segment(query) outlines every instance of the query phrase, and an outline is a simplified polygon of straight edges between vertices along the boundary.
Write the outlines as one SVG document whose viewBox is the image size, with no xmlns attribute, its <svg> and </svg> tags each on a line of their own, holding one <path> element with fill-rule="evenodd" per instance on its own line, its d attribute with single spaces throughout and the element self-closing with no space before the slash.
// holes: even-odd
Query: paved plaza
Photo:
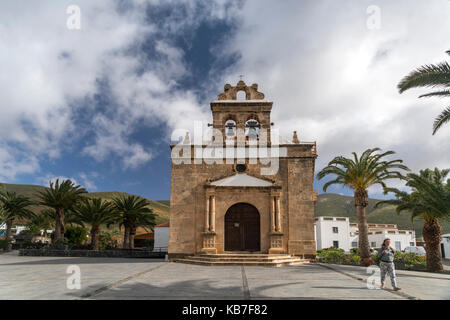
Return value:
<svg viewBox="0 0 450 320">
<path fill-rule="evenodd" d="M 157 259 L 82 258 L 60 257 L 19 257 L 16 252 L 0 255 L 0 300 L 11 299 L 195 299 L 353 299 L 450 299 L 450 274 L 434 274 L 423 272 L 397 271 L 399 285 L 404 289 L 397 293 L 390 290 L 367 289 L 366 279 L 371 275 L 366 273 L 366 268 L 349 266 L 309 264 L 277 268 L 269 267 L 214 267 L 165 262 Z M 69 276 L 66 269 L 72 265 L 79 266 L 81 273 L 81 289 L 68 289 L 66 284 Z M 387 287 L 391 288 L 388 280 Z"/>
</svg>

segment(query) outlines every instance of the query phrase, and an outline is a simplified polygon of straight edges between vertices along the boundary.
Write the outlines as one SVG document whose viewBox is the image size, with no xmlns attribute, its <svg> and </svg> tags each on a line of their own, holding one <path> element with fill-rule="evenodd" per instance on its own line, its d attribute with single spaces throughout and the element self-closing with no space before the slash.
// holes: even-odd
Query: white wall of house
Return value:
<svg viewBox="0 0 450 320">
<path fill-rule="evenodd" d="M 316 246 L 318 250 L 332 247 L 338 244 L 338 247 L 346 251 L 350 251 L 351 248 L 358 248 L 358 231 L 357 224 L 353 223 L 349 223 L 349 218 L 343 217 L 317 217 L 315 220 L 315 234 Z M 369 233 L 368 231 L 369 244 L 371 248 L 380 248 L 385 238 L 391 238 L 391 245 L 394 249 L 403 250 L 407 247 L 416 245 L 415 236 L 415 232 L 412 230 L 398 230 L 396 224 L 369 224 Z M 449 249 L 449 257 L 450 255 L 450 247 Z"/>
<path fill-rule="evenodd" d="M 21 226 L 17 225 L 12 228 L 12 233 L 16 235 L 21 234 L 19 233 L 25 230 L 28 230 L 28 227 L 24 226 Z"/>
<path fill-rule="evenodd" d="M 349 240 L 349 218 L 345 217 L 317 217 L 315 220 L 316 246 L 318 250 L 328 248 L 335 246 L 346 251 L 350 251 Z"/>
<path fill-rule="evenodd" d="M 450 234 L 444 234 L 443 236 L 442 234 L 441 250 L 442 252 L 442 246 L 444 251 L 443 253 L 443 256 L 445 256 L 445 259 L 449 259 L 450 261 Z"/>
<path fill-rule="evenodd" d="M 382 230 L 378 231 L 369 231 L 368 237 L 369 241 L 370 248 L 380 248 L 385 238 L 391 239 L 391 247 L 397 250 L 404 250 L 407 246 L 416 246 L 415 236 L 415 232 L 411 230 Z M 352 239 L 352 247 L 354 247 L 355 242 L 358 243 L 358 237 L 356 234 Z"/>
<path fill-rule="evenodd" d="M 166 248 L 168 247 L 169 239 L 169 227 L 155 227 L 154 230 L 154 247 L 155 249 L 160 248 Z"/>
</svg>

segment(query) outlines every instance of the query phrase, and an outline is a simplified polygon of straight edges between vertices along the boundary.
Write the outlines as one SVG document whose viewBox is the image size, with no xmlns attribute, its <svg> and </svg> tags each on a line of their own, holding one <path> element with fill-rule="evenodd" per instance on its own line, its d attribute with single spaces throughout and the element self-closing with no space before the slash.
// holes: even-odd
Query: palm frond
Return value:
<svg viewBox="0 0 450 320">
<path fill-rule="evenodd" d="M 438 64 L 432 64 L 423 66 L 413 71 L 402 79 L 398 85 L 399 92 L 401 93 L 411 88 L 418 87 L 434 87 L 438 86 L 449 87 L 450 85 L 450 64 L 447 62 L 442 62 Z"/>
<path fill-rule="evenodd" d="M 335 176 L 335 180 L 327 182 L 323 187 L 324 191 L 330 186 L 334 184 L 341 184 L 356 190 L 365 190 L 375 184 L 379 184 L 386 188 L 385 180 L 398 178 L 403 179 L 405 178 L 400 170 L 404 170 L 409 171 L 408 167 L 402 164 L 404 162 L 399 159 L 387 161 L 383 160 L 384 157 L 395 154 L 394 151 L 381 152 L 381 148 L 372 148 L 364 151 L 359 158 L 356 152 L 352 152 L 353 158 L 347 158 L 340 156 L 336 157 L 328 163 L 329 164 L 316 175 L 319 180 L 329 175 Z"/>
<path fill-rule="evenodd" d="M 440 90 L 442 91 L 437 91 L 425 94 L 419 96 L 419 98 L 428 97 L 432 97 L 436 96 L 441 97 L 446 97 L 450 96 L 450 90 Z"/>
<path fill-rule="evenodd" d="M 450 107 L 447 107 L 435 120 L 433 124 L 433 135 L 445 124 L 450 121 Z"/>
</svg>

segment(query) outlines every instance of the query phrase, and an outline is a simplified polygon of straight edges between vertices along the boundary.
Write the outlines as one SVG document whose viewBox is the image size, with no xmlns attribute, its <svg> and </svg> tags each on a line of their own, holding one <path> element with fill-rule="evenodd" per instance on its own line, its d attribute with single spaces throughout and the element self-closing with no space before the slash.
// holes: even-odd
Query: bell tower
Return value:
<svg viewBox="0 0 450 320">
<path fill-rule="evenodd" d="M 236 86 L 232 86 L 226 83 L 223 93 L 219 94 L 218 99 L 210 103 L 213 117 L 213 128 L 221 131 L 224 142 L 237 141 L 256 141 L 270 145 L 270 128 L 271 126 L 270 115 L 273 103 L 266 100 L 264 94 L 258 91 L 258 85 L 254 84 L 248 87 L 241 79 Z M 237 93 L 241 91 L 245 92 L 245 100 L 237 100 Z"/>
<path fill-rule="evenodd" d="M 316 142 L 300 141 L 301 136 L 294 132 L 292 141 L 283 138 L 278 139 L 275 130 L 271 141 L 271 114 L 273 103 L 266 100 L 264 94 L 258 91 L 258 84 L 248 86 L 241 80 L 234 86 L 226 84 L 222 93 L 210 103 L 212 114 L 213 139 L 202 145 L 191 143 L 188 135 L 182 143 L 171 145 L 173 160 L 183 151 L 183 161 L 172 161 L 171 170 L 170 229 L 168 253 L 170 261 L 189 258 L 195 260 L 196 255 L 213 254 L 235 254 L 242 251 L 267 255 L 276 254 L 288 254 L 297 258 L 311 259 L 315 257 L 314 215 L 315 193 L 313 189 L 315 160 L 317 156 Z M 245 97 L 238 100 L 238 93 Z M 204 261 L 203 255 L 199 260 Z"/>
</svg>

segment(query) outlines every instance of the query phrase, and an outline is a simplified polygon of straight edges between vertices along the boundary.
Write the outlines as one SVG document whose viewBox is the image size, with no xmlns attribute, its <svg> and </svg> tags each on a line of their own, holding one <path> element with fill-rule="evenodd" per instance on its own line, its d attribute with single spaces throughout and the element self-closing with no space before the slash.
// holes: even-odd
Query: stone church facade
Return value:
<svg viewBox="0 0 450 320">
<path fill-rule="evenodd" d="M 198 159 L 198 153 L 194 150 L 205 148 L 207 144 L 195 145 L 187 136 L 182 145 L 184 151 L 182 157 L 183 163 L 172 161 L 171 178 L 169 260 L 204 253 L 220 253 L 250 252 L 270 254 L 287 254 L 308 258 L 315 258 L 314 217 L 314 207 L 317 196 L 313 188 L 315 160 L 317 156 L 316 142 L 300 142 L 295 131 L 292 141 L 283 140 L 275 142 L 270 118 L 273 102 L 267 101 L 256 85 L 248 86 L 241 80 L 236 86 L 226 85 L 223 92 L 211 105 L 213 121 L 211 125 L 220 135 L 210 145 L 229 148 L 221 154 L 215 156 L 216 162 L 212 163 L 206 159 Z M 252 148 L 260 143 L 277 151 L 261 155 L 256 161 Z M 238 91 L 245 92 L 245 100 L 237 100 Z M 268 173 L 263 171 L 273 164 L 274 169 Z M 171 145 L 173 156 L 175 148 L 180 145 Z"/>
</svg>

